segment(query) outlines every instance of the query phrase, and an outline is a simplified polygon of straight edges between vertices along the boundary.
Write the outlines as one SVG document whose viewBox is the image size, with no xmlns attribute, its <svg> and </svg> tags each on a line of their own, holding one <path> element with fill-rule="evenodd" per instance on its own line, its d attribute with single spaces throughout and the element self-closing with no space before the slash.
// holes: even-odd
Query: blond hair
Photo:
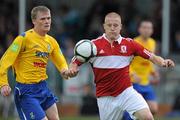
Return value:
<svg viewBox="0 0 180 120">
<path fill-rule="evenodd" d="M 108 13 L 105 17 L 104 23 L 105 22 L 107 18 L 116 17 L 120 19 L 121 21 L 121 17 L 118 13 L 114 12 L 109 12 L 111 13 Z"/>
<path fill-rule="evenodd" d="M 46 12 L 50 11 L 49 8 L 48 8 L 45 6 L 38 6 L 34 7 L 31 11 L 31 18 L 32 20 L 36 19 L 38 11 L 39 12 Z"/>
</svg>

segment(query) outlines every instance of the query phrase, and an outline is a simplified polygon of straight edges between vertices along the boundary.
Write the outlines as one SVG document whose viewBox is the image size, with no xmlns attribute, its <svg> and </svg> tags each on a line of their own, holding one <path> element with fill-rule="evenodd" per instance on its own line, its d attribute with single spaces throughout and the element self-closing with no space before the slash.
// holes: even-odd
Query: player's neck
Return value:
<svg viewBox="0 0 180 120">
<path fill-rule="evenodd" d="M 147 37 L 141 36 L 141 37 L 143 41 L 147 41 L 149 37 Z"/>
<path fill-rule="evenodd" d="M 34 28 L 34 31 L 38 34 L 43 37 L 48 33 L 41 30 Z"/>
<path fill-rule="evenodd" d="M 111 38 L 108 36 L 106 36 L 106 37 L 111 44 L 116 40 L 115 38 Z"/>
</svg>

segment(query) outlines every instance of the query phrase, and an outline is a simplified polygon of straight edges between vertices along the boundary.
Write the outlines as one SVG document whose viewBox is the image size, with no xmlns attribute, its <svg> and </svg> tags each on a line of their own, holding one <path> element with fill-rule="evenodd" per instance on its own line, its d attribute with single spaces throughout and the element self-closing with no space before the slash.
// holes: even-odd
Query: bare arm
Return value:
<svg viewBox="0 0 180 120">
<path fill-rule="evenodd" d="M 174 67 L 175 65 L 175 63 L 170 59 L 165 59 L 161 57 L 154 54 L 151 54 L 153 55 L 149 58 L 150 60 L 151 61 L 155 64 L 162 67 Z"/>
</svg>

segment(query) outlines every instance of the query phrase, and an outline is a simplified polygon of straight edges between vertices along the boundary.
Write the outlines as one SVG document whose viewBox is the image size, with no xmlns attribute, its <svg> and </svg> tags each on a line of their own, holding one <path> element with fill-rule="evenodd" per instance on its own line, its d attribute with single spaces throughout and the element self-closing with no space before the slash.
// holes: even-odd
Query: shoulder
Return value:
<svg viewBox="0 0 180 120">
<path fill-rule="evenodd" d="M 131 38 L 124 38 L 123 36 L 123 40 L 129 41 L 130 42 L 134 40 Z"/>
<path fill-rule="evenodd" d="M 156 40 L 152 38 L 149 38 L 150 42 L 155 43 L 156 43 Z"/>
<path fill-rule="evenodd" d="M 123 38 L 121 44 L 127 46 L 131 49 L 133 49 L 139 46 L 141 44 L 139 43 L 133 39 L 131 38 Z"/>
<path fill-rule="evenodd" d="M 126 44 L 131 43 L 135 41 L 131 38 L 127 38 L 123 37 L 122 40 L 123 43 L 128 43 Z"/>
<path fill-rule="evenodd" d="M 97 42 L 103 40 L 105 38 L 102 36 L 100 36 L 96 38 L 91 40 L 93 42 Z"/>
<path fill-rule="evenodd" d="M 47 39 L 49 39 L 51 41 L 56 42 L 56 39 L 50 35 L 48 34 L 46 35 Z"/>
<path fill-rule="evenodd" d="M 141 41 L 141 37 L 139 36 L 138 36 L 134 38 L 134 41 Z"/>
<path fill-rule="evenodd" d="M 153 46 L 156 46 L 156 40 L 152 38 L 149 38 L 149 44 Z"/>
<path fill-rule="evenodd" d="M 50 44 L 54 47 L 60 46 L 59 45 L 56 39 L 50 35 L 49 36 L 47 33 L 46 38 Z"/>
<path fill-rule="evenodd" d="M 29 37 L 29 35 L 30 37 L 32 33 L 33 35 L 33 30 L 31 29 L 29 30 L 28 30 L 19 34 L 18 36 L 25 38 Z"/>
</svg>

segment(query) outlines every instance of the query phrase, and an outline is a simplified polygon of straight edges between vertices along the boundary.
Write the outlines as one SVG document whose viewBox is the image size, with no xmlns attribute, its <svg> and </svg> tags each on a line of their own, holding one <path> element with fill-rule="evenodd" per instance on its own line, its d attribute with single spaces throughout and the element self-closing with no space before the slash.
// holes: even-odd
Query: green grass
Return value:
<svg viewBox="0 0 180 120">
<path fill-rule="evenodd" d="M 83 116 L 85 117 L 61 117 L 61 120 L 99 120 L 99 117 L 87 116 Z"/>
<path fill-rule="evenodd" d="M 84 117 L 62 117 L 61 120 L 100 120 L 99 117 L 89 117 L 91 116 L 87 117 L 88 116 Z M 155 118 L 155 120 L 180 120 L 180 118 Z"/>
<path fill-rule="evenodd" d="M 81 116 L 77 117 L 61 117 L 61 119 L 59 120 L 99 120 L 99 117 L 93 116 L 85 116 L 83 117 Z M 155 120 L 180 120 L 180 118 L 155 118 Z M 8 118 L 10 119 L 6 119 L 9 120 L 14 120 L 14 118 Z M 3 120 L 5 119 L 2 119 L 0 116 L 0 120 Z"/>
</svg>

